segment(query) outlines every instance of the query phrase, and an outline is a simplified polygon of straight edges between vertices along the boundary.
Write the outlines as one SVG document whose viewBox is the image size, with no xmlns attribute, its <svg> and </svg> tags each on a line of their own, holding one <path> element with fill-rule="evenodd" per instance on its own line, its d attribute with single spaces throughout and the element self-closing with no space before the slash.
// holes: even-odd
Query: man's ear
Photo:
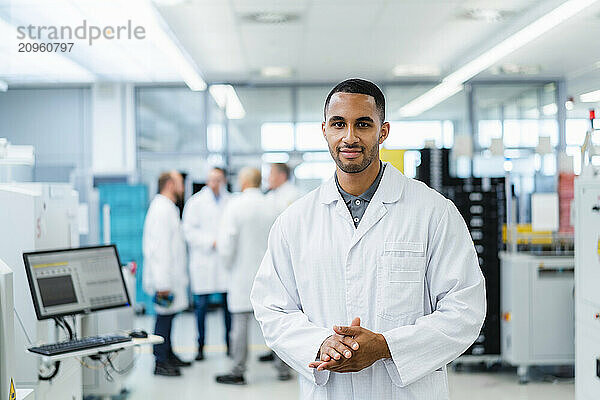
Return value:
<svg viewBox="0 0 600 400">
<path fill-rule="evenodd" d="M 384 122 L 381 127 L 380 129 L 378 141 L 381 145 L 387 138 L 389 134 L 390 126 L 389 122 Z"/>
</svg>

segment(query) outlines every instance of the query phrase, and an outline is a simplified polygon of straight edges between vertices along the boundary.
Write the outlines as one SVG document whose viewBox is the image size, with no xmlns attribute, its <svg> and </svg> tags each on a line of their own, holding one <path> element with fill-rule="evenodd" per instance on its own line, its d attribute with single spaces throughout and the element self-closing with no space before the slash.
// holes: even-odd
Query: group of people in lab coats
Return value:
<svg viewBox="0 0 600 400">
<path fill-rule="evenodd" d="M 278 217 L 267 221 L 268 206 L 258 190 L 257 171 L 242 171 L 239 178 L 246 177 L 243 194 L 231 202 L 231 214 L 223 216 L 223 224 L 216 241 L 216 252 L 224 256 L 231 273 L 240 272 L 229 287 L 228 300 L 232 314 L 231 346 L 234 353 L 244 346 L 239 341 L 254 311 L 268 346 L 299 375 L 300 399 L 329 400 L 365 399 L 446 400 L 449 396 L 446 365 L 465 351 L 478 336 L 486 314 L 485 283 L 467 227 L 453 203 L 422 183 L 406 177 L 392 165 L 379 159 L 379 148 L 390 134 L 390 124 L 385 121 L 385 96 L 376 84 L 362 79 L 348 79 L 335 86 L 324 101 L 323 136 L 336 167 L 335 174 L 316 189 L 287 207 Z M 159 194 L 150 208 L 148 215 L 165 221 L 147 221 L 148 228 L 159 224 L 162 232 L 177 232 L 176 222 L 166 222 L 177 212 L 171 202 L 180 192 L 178 177 L 166 185 L 173 191 Z M 148 255 L 184 247 L 183 234 L 176 238 L 153 237 L 144 245 Z M 182 287 L 186 280 L 163 279 L 156 273 L 154 284 L 147 289 L 158 295 Z M 235 357 L 234 369 L 219 381 L 226 383 L 243 383 L 245 352 Z M 158 255 L 151 265 L 163 262 L 174 270 L 179 269 L 180 255 Z M 169 346 L 155 352 L 157 363 L 177 361 Z M 258 237 L 253 229 L 271 229 L 268 238 Z M 156 332 L 161 335 L 161 328 L 164 317 L 159 315 Z M 172 307 L 179 307 L 176 294 Z M 243 289 L 233 296 L 236 285 Z M 209 240 L 207 248 L 215 244 Z"/>
<path fill-rule="evenodd" d="M 165 343 L 155 346 L 155 375 L 180 376 L 182 367 L 190 366 L 191 362 L 182 360 L 173 352 L 171 342 L 173 317 L 188 307 L 188 284 L 191 292 L 197 325 L 198 350 L 195 361 L 204 360 L 206 317 L 210 295 L 219 294 L 223 298 L 226 353 L 234 360 L 231 372 L 216 377 L 217 382 L 228 384 L 244 384 L 248 352 L 248 329 L 254 318 L 249 296 L 255 276 L 267 247 L 268 233 L 277 216 L 290 204 L 299 197 L 299 192 L 289 180 L 290 171 L 286 164 L 273 164 L 269 178 L 269 192 L 265 195 L 261 190 L 261 172 L 253 168 L 244 168 L 237 174 L 241 193 L 233 196 L 227 189 L 225 169 L 213 167 L 208 174 L 205 187 L 186 201 L 181 223 L 176 205 L 183 197 L 183 179 L 177 171 L 163 173 L 159 178 L 159 192 L 149 206 L 144 229 L 144 248 L 145 264 L 143 277 L 145 290 L 154 296 L 156 316 L 155 333 L 165 338 Z M 290 368 L 278 358 L 274 357 L 279 380 L 291 379 Z M 186 242 L 190 262 L 186 264 Z"/>
</svg>

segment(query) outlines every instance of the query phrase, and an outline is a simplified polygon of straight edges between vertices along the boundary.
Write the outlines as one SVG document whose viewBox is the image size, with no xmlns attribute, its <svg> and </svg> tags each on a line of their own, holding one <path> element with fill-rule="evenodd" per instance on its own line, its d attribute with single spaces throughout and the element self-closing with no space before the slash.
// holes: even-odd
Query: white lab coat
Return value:
<svg viewBox="0 0 600 400">
<path fill-rule="evenodd" d="M 300 191 L 289 180 L 284 183 L 276 189 L 272 190 L 267 193 L 267 198 L 274 203 L 274 207 L 278 210 L 278 214 L 282 212 L 290 205 L 301 197 Z"/>
<path fill-rule="evenodd" d="M 471 238 L 464 222 L 453 203 L 421 183 L 406 177 L 388 163 L 380 184 L 357 229 L 332 179 L 290 206 L 276 221 L 270 233 L 268 248 L 256 278 L 251 297 L 257 319 L 260 323 L 267 345 L 300 374 L 301 399 L 377 399 L 436 400 L 448 398 L 446 365 L 467 349 L 478 336 L 485 316 L 485 286 Z M 349 325 L 354 317 L 360 317 L 362 326 L 385 337 L 392 356 L 357 373 L 345 374 L 326 371 L 317 372 L 308 368 L 324 340 L 333 333 L 332 325 Z"/>
<path fill-rule="evenodd" d="M 143 285 L 146 292 L 152 296 L 158 291 L 170 290 L 174 297 L 173 304 L 167 308 L 155 305 L 155 311 L 159 314 L 171 314 L 179 312 L 188 307 L 188 295 L 187 291 L 188 279 L 186 267 L 186 247 L 179 215 L 179 210 L 170 199 L 158 193 L 152 200 L 145 219 L 143 237 L 143 253 L 144 257 L 143 276 Z"/>
<path fill-rule="evenodd" d="M 186 203 L 183 214 L 183 228 L 189 251 L 189 268 L 191 289 L 194 294 L 201 294 L 222 293 L 227 291 L 228 273 L 222 268 L 220 258 L 213 244 L 217 239 L 221 218 L 230 195 L 226 190 L 222 189 L 220 193 L 220 199 L 217 201 L 212 190 L 208 187 L 204 187 L 201 191 L 193 195 Z"/>
<path fill-rule="evenodd" d="M 250 294 L 254 279 L 266 250 L 269 231 L 277 215 L 264 195 L 256 188 L 249 188 L 239 195 L 231 199 L 224 213 L 217 243 L 218 252 L 222 258 L 225 267 L 230 270 L 231 274 L 228 296 L 228 307 L 230 312 L 252 312 L 252 306 L 250 300 Z"/>
</svg>

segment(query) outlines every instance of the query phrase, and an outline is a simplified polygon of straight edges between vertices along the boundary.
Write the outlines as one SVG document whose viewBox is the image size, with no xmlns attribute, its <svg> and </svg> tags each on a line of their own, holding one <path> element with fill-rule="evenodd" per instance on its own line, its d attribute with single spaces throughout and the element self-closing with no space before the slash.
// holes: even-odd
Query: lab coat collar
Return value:
<svg viewBox="0 0 600 400">
<path fill-rule="evenodd" d="M 383 176 L 378 188 L 373 197 L 373 200 L 377 199 L 383 203 L 392 203 L 396 202 L 400 199 L 405 183 L 405 176 L 393 166 L 387 162 L 384 162 L 385 168 Z M 343 200 L 337 188 L 335 181 L 335 177 L 332 177 L 322 185 L 320 192 L 320 201 L 324 204 L 330 204 L 335 201 L 341 201 L 343 204 Z"/>
<path fill-rule="evenodd" d="M 262 194 L 262 191 L 258 188 L 251 187 L 246 189 L 241 193 L 246 194 L 257 193 Z"/>
<path fill-rule="evenodd" d="M 156 193 L 155 199 L 164 204 L 167 204 L 171 206 L 176 207 L 175 203 L 169 198 L 159 193 L 157 195 Z"/>
<path fill-rule="evenodd" d="M 214 193 L 210 187 L 206 186 L 204 186 L 200 191 L 200 192 L 204 192 L 205 195 L 209 196 L 211 200 L 212 200 L 216 203 L 221 203 L 222 201 L 227 199 L 230 193 L 225 189 L 225 187 L 221 188 L 221 189 L 218 202 Z"/>
</svg>

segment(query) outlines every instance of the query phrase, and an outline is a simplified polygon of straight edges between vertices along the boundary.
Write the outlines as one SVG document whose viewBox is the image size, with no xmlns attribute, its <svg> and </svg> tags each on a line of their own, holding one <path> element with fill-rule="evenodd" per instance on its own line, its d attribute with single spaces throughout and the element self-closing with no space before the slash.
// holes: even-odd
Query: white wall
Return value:
<svg viewBox="0 0 600 400">
<path fill-rule="evenodd" d="M 34 174 L 35 180 L 67 181 L 70 173 L 73 169 L 91 169 L 91 136 L 89 112 L 90 108 L 90 88 L 49 88 L 47 89 L 13 89 L 0 93 L 0 137 L 6 137 L 14 145 L 34 145 L 36 153 L 36 168 Z"/>
<path fill-rule="evenodd" d="M 78 170 L 80 174 L 113 175 L 131 175 L 135 173 L 136 165 L 135 116 L 134 90 L 133 85 L 115 84 L 100 84 L 92 87 L 16 89 L 11 89 L 0 94 L 0 137 L 6 137 L 14 145 L 34 145 L 36 153 L 36 166 L 33 180 L 42 181 L 68 181 L 73 170 Z"/>
</svg>

